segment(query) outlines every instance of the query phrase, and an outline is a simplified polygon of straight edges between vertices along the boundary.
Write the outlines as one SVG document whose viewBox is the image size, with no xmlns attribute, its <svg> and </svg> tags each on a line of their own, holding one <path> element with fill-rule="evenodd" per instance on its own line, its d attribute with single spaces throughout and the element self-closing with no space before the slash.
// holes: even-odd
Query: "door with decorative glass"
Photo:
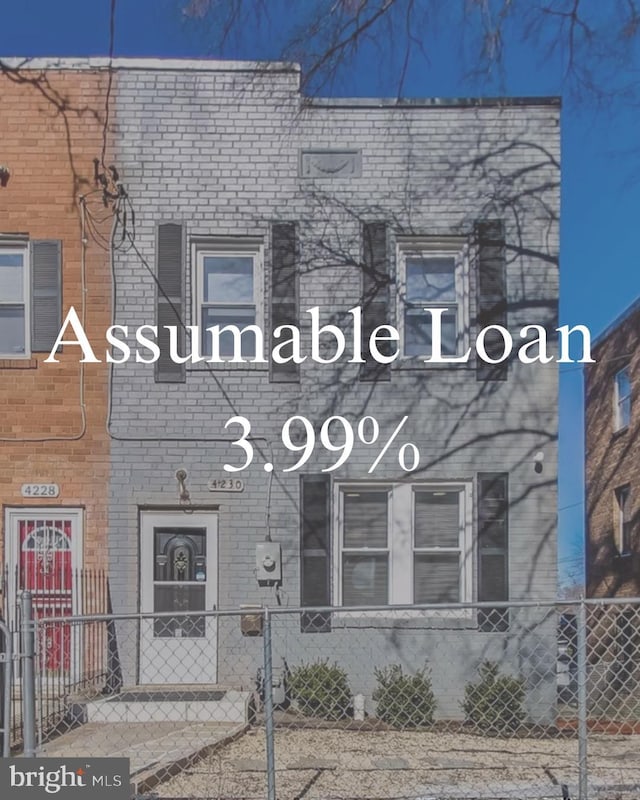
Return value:
<svg viewBox="0 0 640 800">
<path fill-rule="evenodd" d="M 140 647 L 140 684 L 216 683 L 216 646 L 217 626 L 215 616 L 205 614 L 217 608 L 217 517 L 215 513 L 143 512 L 141 519 L 141 610 L 144 615 L 155 614 L 160 616 L 145 616 L 141 624 Z"/>
</svg>

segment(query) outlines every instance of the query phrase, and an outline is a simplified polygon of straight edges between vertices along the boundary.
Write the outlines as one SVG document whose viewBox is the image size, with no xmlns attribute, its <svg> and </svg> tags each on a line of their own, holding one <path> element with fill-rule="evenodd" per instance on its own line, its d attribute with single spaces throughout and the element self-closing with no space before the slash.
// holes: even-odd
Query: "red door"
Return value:
<svg viewBox="0 0 640 800">
<path fill-rule="evenodd" d="M 20 519 L 19 524 L 20 563 L 19 568 L 19 589 L 32 592 L 34 613 L 35 618 L 68 616 L 72 615 L 73 599 L 72 542 L 73 524 L 71 519 Z M 71 655 L 70 626 L 57 624 L 41 627 L 40 651 L 44 656 L 44 667 L 50 671 L 69 670 Z"/>
</svg>

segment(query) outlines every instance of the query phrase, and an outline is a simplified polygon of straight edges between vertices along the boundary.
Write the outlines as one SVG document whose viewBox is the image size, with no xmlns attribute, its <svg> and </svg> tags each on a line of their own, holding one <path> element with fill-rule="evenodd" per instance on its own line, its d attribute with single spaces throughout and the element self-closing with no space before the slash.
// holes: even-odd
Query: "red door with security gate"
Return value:
<svg viewBox="0 0 640 800">
<path fill-rule="evenodd" d="M 42 517 L 31 519 L 26 516 L 18 520 L 19 565 L 18 588 L 32 593 L 34 614 L 35 618 L 71 616 L 73 608 L 73 572 L 72 555 L 74 528 L 73 519 L 61 517 L 46 518 Z M 43 655 L 42 666 L 48 671 L 69 671 L 71 658 L 71 639 L 70 626 L 66 624 L 55 624 L 41 627 L 40 651 Z"/>
</svg>

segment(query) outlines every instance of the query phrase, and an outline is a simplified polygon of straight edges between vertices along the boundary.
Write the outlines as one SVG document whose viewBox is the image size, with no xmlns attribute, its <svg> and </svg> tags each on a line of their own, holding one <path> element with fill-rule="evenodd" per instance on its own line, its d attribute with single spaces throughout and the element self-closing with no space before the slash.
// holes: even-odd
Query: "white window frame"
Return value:
<svg viewBox="0 0 640 800">
<path fill-rule="evenodd" d="M 629 541 L 629 546 L 625 547 L 624 534 L 625 521 L 629 513 L 629 506 L 631 493 L 629 483 L 616 488 L 614 491 L 614 496 L 616 520 L 616 533 L 618 552 L 622 555 L 628 555 L 631 551 L 631 542 Z"/>
<path fill-rule="evenodd" d="M 30 282 L 30 251 L 28 243 L 0 241 L 0 252 L 11 254 L 19 254 L 23 256 L 23 290 L 25 349 L 24 353 L 10 353 L 2 349 L 2 343 L 0 340 L 0 359 L 9 359 L 14 360 L 31 358 L 31 305 Z M 4 301 L 0 298 L 0 306 L 19 306 L 19 303 Z"/>
<path fill-rule="evenodd" d="M 342 562 L 343 552 L 368 552 L 363 549 L 344 548 L 344 530 L 343 493 L 350 491 L 389 491 L 388 511 L 389 595 L 385 610 L 376 609 L 356 613 L 370 616 L 409 616 L 416 613 L 424 616 L 471 617 L 471 610 L 450 608 L 444 602 L 442 610 L 436 608 L 414 612 L 403 610 L 394 611 L 394 606 L 414 606 L 414 514 L 413 495 L 415 491 L 460 491 L 460 509 L 461 531 L 459 548 L 429 548 L 427 552 L 460 552 L 461 576 L 460 583 L 461 595 L 459 603 L 471 603 L 473 598 L 473 512 L 472 481 L 450 482 L 420 482 L 412 483 L 334 482 L 333 521 L 332 595 L 334 607 L 342 606 Z M 381 548 L 372 548 L 369 552 L 382 552 Z M 352 616 L 356 612 L 344 612 Z"/>
<path fill-rule="evenodd" d="M 454 280 L 455 284 L 457 315 L 456 356 L 465 353 L 469 346 L 470 311 L 469 306 L 469 246 L 466 239 L 455 237 L 434 239 L 433 238 L 399 238 L 396 244 L 397 284 L 397 292 L 396 315 L 401 345 L 401 359 L 408 360 L 417 358 L 426 359 L 428 354 L 409 355 L 405 351 L 405 310 L 407 306 L 406 299 L 406 261 L 408 257 L 427 258 L 454 258 L 455 262 Z M 444 308 L 443 302 L 424 303 L 422 308 Z"/>
<path fill-rule="evenodd" d="M 223 307 L 246 306 L 248 303 L 220 303 L 216 304 L 204 303 L 204 293 L 203 274 L 205 257 L 253 257 L 254 280 L 253 284 L 255 312 L 255 325 L 263 331 L 265 330 L 264 296 L 264 244 L 262 240 L 254 239 L 232 239 L 226 238 L 218 241 L 214 240 L 192 244 L 192 253 L 193 276 L 192 285 L 192 317 L 200 336 L 199 344 L 202 349 L 203 339 L 206 330 L 202 327 L 202 309 L 204 305 L 216 305 Z"/>
<path fill-rule="evenodd" d="M 628 364 L 616 373 L 614 379 L 614 432 L 626 429 L 630 425 L 632 392 L 631 389 L 631 376 Z M 620 396 L 620 391 L 619 378 L 626 373 L 629 383 L 629 395 Z M 629 404 L 629 420 L 624 421 L 622 417 L 622 405 L 628 400 Z"/>
</svg>

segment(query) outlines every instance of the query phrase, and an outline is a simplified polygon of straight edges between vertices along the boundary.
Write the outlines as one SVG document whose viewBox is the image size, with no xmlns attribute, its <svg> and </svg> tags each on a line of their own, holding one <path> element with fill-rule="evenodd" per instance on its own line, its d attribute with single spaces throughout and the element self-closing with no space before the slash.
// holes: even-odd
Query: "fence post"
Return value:
<svg viewBox="0 0 640 800">
<path fill-rule="evenodd" d="M 271 627 L 271 617 L 269 609 L 264 608 L 264 630 L 263 634 L 264 656 L 264 676 L 263 674 L 266 745 L 267 769 L 267 800 L 276 800 L 275 769 L 274 729 L 273 706 L 273 681 Z"/>
<path fill-rule="evenodd" d="M 32 596 L 30 592 L 23 592 L 20 599 L 21 609 L 21 648 L 22 670 L 22 701 L 24 752 L 24 757 L 34 757 L 36 753 L 36 703 L 35 680 L 35 624 L 33 618 Z"/>
<path fill-rule="evenodd" d="M 0 699 L 1 703 L 0 712 L 0 723 L 2 731 L 1 750 L 2 757 L 9 757 L 11 742 L 11 708 L 12 674 L 13 665 L 11 632 L 4 622 L 0 620 L 0 635 L 2 643 L 0 650 Z"/>
<path fill-rule="evenodd" d="M 588 739 L 588 729 L 587 720 L 588 716 L 587 699 L 587 622 L 586 605 L 583 597 L 579 606 L 577 630 L 577 669 L 578 711 L 578 743 L 579 775 L 579 800 L 588 800 L 588 755 L 587 751 Z"/>
</svg>

